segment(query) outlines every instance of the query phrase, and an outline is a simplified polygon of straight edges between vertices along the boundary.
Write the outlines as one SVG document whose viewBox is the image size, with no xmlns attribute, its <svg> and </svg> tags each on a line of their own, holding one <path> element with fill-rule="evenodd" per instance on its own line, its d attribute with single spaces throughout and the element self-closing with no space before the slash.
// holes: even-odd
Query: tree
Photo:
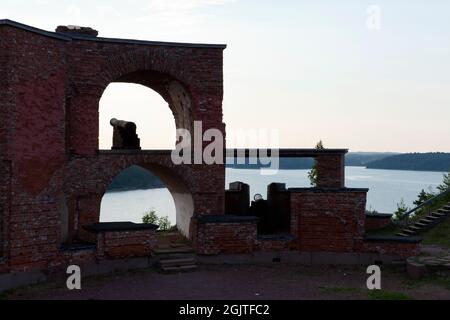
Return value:
<svg viewBox="0 0 450 320">
<path fill-rule="evenodd" d="M 170 230 L 172 226 L 168 216 L 160 217 L 157 216 L 155 210 L 151 210 L 147 212 L 146 212 L 142 218 L 143 223 L 159 225 L 159 230 L 165 231 Z"/>
<path fill-rule="evenodd" d="M 423 189 L 422 189 L 418 196 L 417 200 L 416 200 L 412 203 L 417 206 L 419 206 L 421 205 L 435 196 L 432 192 L 427 192 Z"/>
<path fill-rule="evenodd" d="M 310 181 L 311 186 L 316 187 L 317 185 L 317 161 L 315 158 L 314 163 L 312 168 L 308 173 L 308 177 Z M 315 149 L 324 149 L 323 143 L 321 139 L 316 145 Z"/>
<path fill-rule="evenodd" d="M 448 190 L 450 190 L 450 173 L 446 174 L 444 174 L 443 179 L 443 180 L 442 184 L 437 187 L 440 193 L 444 192 Z"/>
<path fill-rule="evenodd" d="M 142 222 L 148 224 L 157 224 L 158 218 L 156 214 L 155 210 L 150 210 L 146 212 L 142 218 Z"/>
<path fill-rule="evenodd" d="M 401 199 L 400 203 L 397 204 L 397 209 L 394 213 L 392 219 L 396 222 L 404 222 L 408 219 L 408 215 L 405 214 L 409 211 L 409 209 L 405 204 L 403 199 Z"/>
<path fill-rule="evenodd" d="M 166 231 L 170 229 L 171 229 L 172 226 L 170 221 L 167 215 L 163 217 L 159 218 L 158 223 L 160 231 L 161 230 Z"/>
</svg>

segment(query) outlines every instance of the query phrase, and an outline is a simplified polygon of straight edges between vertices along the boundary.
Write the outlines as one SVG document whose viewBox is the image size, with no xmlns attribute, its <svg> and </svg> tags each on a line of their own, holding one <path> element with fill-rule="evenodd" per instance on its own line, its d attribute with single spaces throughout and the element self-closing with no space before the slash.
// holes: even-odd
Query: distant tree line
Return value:
<svg viewBox="0 0 450 320">
<path fill-rule="evenodd" d="M 143 189 L 166 188 L 163 182 L 149 171 L 139 166 L 133 165 L 119 173 L 108 187 L 108 191 L 122 191 Z"/>
<path fill-rule="evenodd" d="M 450 153 L 413 153 L 403 154 L 383 153 L 355 152 L 346 154 L 345 161 L 347 166 L 364 166 L 370 169 L 416 170 L 419 171 L 439 171 L 446 172 L 450 171 Z M 109 186 L 108 191 L 122 191 L 142 189 L 163 188 L 165 187 L 164 183 L 149 171 L 139 166 L 132 166 L 120 172 Z M 314 171 L 315 162 L 313 158 L 279 158 L 279 168 L 285 170 L 312 170 L 310 179 L 314 185 L 315 175 L 315 169 Z M 259 169 L 265 167 L 259 163 L 253 165 L 248 162 L 244 164 L 237 164 L 235 159 L 227 159 L 226 167 L 230 168 L 245 169 Z"/>
<path fill-rule="evenodd" d="M 400 154 L 387 157 L 367 163 L 366 167 L 370 169 L 382 169 L 403 170 L 426 171 L 437 171 L 446 172 L 450 171 L 450 153 L 408 153 L 406 154 Z"/>
</svg>

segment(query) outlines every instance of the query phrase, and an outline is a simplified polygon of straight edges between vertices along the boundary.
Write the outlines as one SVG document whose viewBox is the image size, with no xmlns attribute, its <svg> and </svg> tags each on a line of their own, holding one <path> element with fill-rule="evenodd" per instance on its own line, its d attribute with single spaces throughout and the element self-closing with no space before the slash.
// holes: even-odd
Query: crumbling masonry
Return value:
<svg viewBox="0 0 450 320">
<path fill-rule="evenodd" d="M 170 43 L 102 38 L 90 29 L 59 28 L 56 32 L 48 32 L 8 20 L 0 20 L 0 277 L 20 273 L 64 270 L 70 264 L 97 264 L 104 260 L 150 255 L 155 242 L 153 229 L 123 225 L 113 230 L 102 230 L 91 226 L 98 222 L 101 198 L 113 178 L 125 168 L 136 164 L 148 169 L 160 177 L 174 197 L 177 213 L 177 226 L 182 233 L 191 239 L 197 254 L 203 256 L 238 254 L 269 256 L 288 254 L 313 260 L 325 253 L 348 255 L 383 255 L 408 256 L 417 250 L 417 242 L 395 242 L 390 240 L 365 238 L 365 219 L 366 189 L 347 189 L 344 185 L 344 150 L 298 151 L 298 156 L 315 157 L 318 161 L 319 186 L 313 189 L 294 189 L 272 188 L 270 196 L 278 202 L 287 224 L 289 237 L 264 237 L 258 234 L 258 219 L 248 211 L 238 211 L 246 201 L 240 198 L 245 189 L 224 191 L 225 174 L 224 165 L 173 165 L 168 151 L 130 150 L 98 150 L 99 100 L 106 87 L 113 82 L 137 83 L 153 89 L 163 97 L 172 111 L 177 128 L 192 129 L 194 121 L 202 121 L 203 129 L 217 128 L 225 134 L 225 126 L 222 122 L 223 75 L 222 70 L 224 45 Z M 226 205 L 232 212 L 226 212 Z"/>
</svg>

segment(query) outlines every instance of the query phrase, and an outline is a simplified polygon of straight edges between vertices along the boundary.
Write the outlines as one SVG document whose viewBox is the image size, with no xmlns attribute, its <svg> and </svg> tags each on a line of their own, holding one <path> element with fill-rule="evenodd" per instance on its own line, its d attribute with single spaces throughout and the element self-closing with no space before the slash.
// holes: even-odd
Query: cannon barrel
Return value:
<svg viewBox="0 0 450 320">
<path fill-rule="evenodd" d="M 127 130 L 131 130 L 135 131 L 136 130 L 136 126 L 135 123 L 128 121 L 123 120 L 119 120 L 115 118 L 113 118 L 110 120 L 110 124 L 114 127 L 121 128 Z"/>
</svg>

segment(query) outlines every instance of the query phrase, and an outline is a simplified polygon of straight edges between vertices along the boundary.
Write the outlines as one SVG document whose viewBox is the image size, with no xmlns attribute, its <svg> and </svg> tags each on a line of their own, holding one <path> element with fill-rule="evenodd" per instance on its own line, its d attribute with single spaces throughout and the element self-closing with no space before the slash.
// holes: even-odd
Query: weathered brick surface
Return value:
<svg viewBox="0 0 450 320">
<path fill-rule="evenodd" d="M 322 188 L 343 188 L 345 185 L 345 158 L 343 154 L 324 154 L 316 157 L 317 171 L 317 187 Z"/>
<path fill-rule="evenodd" d="M 417 255 L 420 253 L 420 243 L 411 243 L 380 241 L 379 242 L 373 241 L 368 242 L 364 242 L 363 248 L 362 252 L 376 253 L 384 255 L 387 254 L 393 254 L 405 258 Z"/>
<path fill-rule="evenodd" d="M 4 254 L 7 266 L 16 271 L 47 268 L 67 262 L 68 254 L 61 251 L 61 243 L 75 239 L 92 240 L 83 230 L 83 226 L 98 221 L 101 197 L 111 180 L 123 169 L 134 164 L 161 171 L 173 190 L 191 194 L 195 205 L 193 214 L 224 214 L 224 166 L 184 165 L 175 168 L 168 156 L 136 155 L 104 155 L 98 153 L 98 140 L 99 100 L 105 88 L 112 82 L 131 82 L 145 85 L 160 93 L 172 109 L 177 127 L 191 128 L 194 120 L 203 121 L 203 130 L 213 127 L 224 130 L 222 119 L 222 55 L 223 47 L 198 47 L 143 43 L 62 39 L 33 32 L 8 24 L 0 24 L 0 193 L 1 225 L 0 240 L 4 240 Z"/>
<path fill-rule="evenodd" d="M 98 241 L 97 257 L 123 257 L 133 255 L 146 255 L 155 242 L 149 233 L 114 233 L 101 235 L 99 239 L 84 231 L 83 227 L 98 221 L 101 198 L 113 178 L 122 170 L 131 165 L 140 165 L 156 173 L 166 184 L 184 211 L 187 229 L 191 220 L 191 230 L 184 230 L 192 239 L 198 252 L 205 254 L 230 253 L 249 253 L 255 250 L 285 250 L 351 252 L 371 251 L 384 252 L 404 250 L 403 246 L 386 243 L 376 245 L 363 243 L 366 192 L 341 189 L 344 185 L 344 155 L 324 154 L 318 156 L 318 186 L 323 189 L 303 191 L 292 191 L 290 195 L 290 232 L 299 240 L 294 244 L 275 240 L 258 243 L 256 221 L 246 221 L 219 223 L 195 223 L 200 216 L 223 216 L 225 208 L 225 170 L 223 165 L 173 165 L 169 153 L 124 153 L 98 152 L 99 101 L 105 88 L 112 82 L 130 82 L 145 85 L 157 91 L 167 102 L 174 115 L 176 127 L 191 129 L 194 121 L 202 121 L 203 131 L 213 127 L 226 132 L 222 121 L 223 47 L 217 46 L 212 47 L 136 42 L 100 41 L 41 34 L 14 25 L 0 23 L 0 238 L 3 256 L 0 260 L 0 272 L 60 268 L 72 261 L 90 261 L 96 257 L 93 250 L 70 251 L 61 249 L 61 245 L 77 240 Z"/>
<path fill-rule="evenodd" d="M 0 257 L 4 256 L 6 252 L 8 237 L 8 229 L 7 229 L 10 210 L 10 199 L 11 169 L 11 165 L 9 161 L 0 160 Z"/>
<path fill-rule="evenodd" d="M 257 250 L 262 251 L 298 251 L 299 249 L 299 242 L 295 239 L 290 240 L 280 239 L 258 239 L 257 244 Z"/>
<path fill-rule="evenodd" d="M 366 195 L 367 189 L 350 191 L 345 189 L 337 190 L 300 190 L 291 192 L 291 214 L 298 223 L 297 226 L 292 225 L 291 233 L 298 237 L 300 251 L 354 252 L 360 247 L 364 236 L 364 217 L 366 201 Z"/>
<path fill-rule="evenodd" d="M 195 226 L 193 229 L 196 234 L 194 244 L 197 253 L 206 255 L 226 253 L 250 253 L 255 250 L 256 246 L 257 230 L 257 221 L 250 221 L 252 222 L 208 223 L 198 223 L 194 222 Z"/>
<path fill-rule="evenodd" d="M 366 215 L 365 218 L 365 230 L 368 231 L 373 231 L 382 229 L 390 225 L 391 223 L 391 219 L 392 215 L 387 214 L 389 215 Z"/>
<path fill-rule="evenodd" d="M 102 232 L 97 234 L 97 258 L 121 258 L 136 257 L 149 256 L 157 244 L 155 230 L 134 230 L 132 231 L 116 231 Z"/>
</svg>

